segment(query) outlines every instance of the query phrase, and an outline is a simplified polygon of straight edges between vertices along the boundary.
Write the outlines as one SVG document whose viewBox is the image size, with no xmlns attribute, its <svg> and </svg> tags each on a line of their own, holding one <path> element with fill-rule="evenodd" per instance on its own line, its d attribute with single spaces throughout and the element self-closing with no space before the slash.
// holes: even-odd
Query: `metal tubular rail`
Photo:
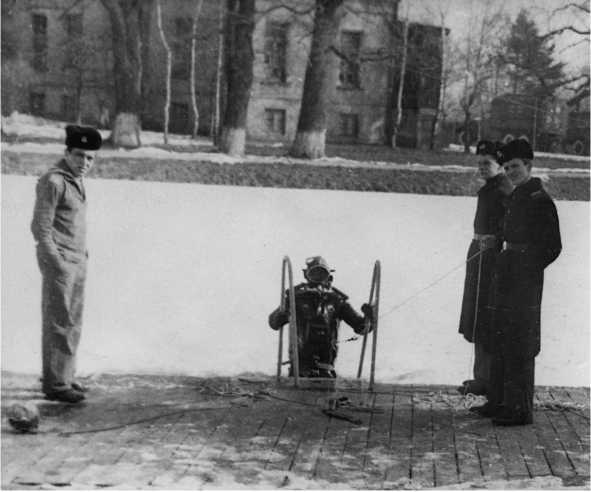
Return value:
<svg viewBox="0 0 591 492">
<path fill-rule="evenodd" d="M 299 355 L 298 350 L 297 325 L 295 299 L 295 293 L 293 285 L 293 272 L 291 262 L 288 256 L 285 256 L 282 261 L 281 292 L 280 305 L 283 312 L 285 310 L 286 298 L 285 294 L 286 288 L 286 270 L 287 274 L 289 301 L 289 353 L 291 365 L 295 386 L 299 387 Z M 283 347 L 283 326 L 279 331 L 279 341 L 277 371 L 277 381 L 279 381 L 281 376 Z"/>
<path fill-rule="evenodd" d="M 359 364 L 357 374 L 357 378 L 361 378 L 363 368 L 368 332 L 370 325 L 370 323 L 373 324 L 372 337 L 372 350 L 370 372 L 369 390 L 372 391 L 374 386 L 375 372 L 375 363 L 377 347 L 378 322 L 379 312 L 380 287 L 381 279 L 381 265 L 379 260 L 377 260 L 374 265 L 370 291 L 369 303 L 373 310 L 373 321 L 366 321 L 366 326 L 364 332 Z"/>
</svg>

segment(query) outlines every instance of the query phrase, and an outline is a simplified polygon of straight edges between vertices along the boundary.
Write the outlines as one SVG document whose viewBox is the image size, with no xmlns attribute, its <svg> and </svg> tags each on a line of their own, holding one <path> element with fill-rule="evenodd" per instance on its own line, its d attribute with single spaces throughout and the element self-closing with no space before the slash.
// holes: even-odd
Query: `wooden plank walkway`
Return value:
<svg viewBox="0 0 591 492">
<path fill-rule="evenodd" d="M 300 390 L 284 385 L 276 386 L 272 379 L 127 376 L 103 376 L 87 381 L 91 391 L 85 405 L 69 406 L 43 400 L 35 377 L 2 373 L 2 410 L 16 401 L 37 405 L 42 416 L 38 434 L 16 434 L 3 419 L 1 450 L 1 485 L 3 489 L 70 488 L 200 489 L 205 488 L 369 489 L 478 488 L 493 484 L 498 489 L 517 484 L 522 488 L 589 487 L 589 388 L 536 387 L 534 426 L 496 427 L 467 410 L 468 401 L 447 387 L 377 385 L 375 392 L 362 391 L 357 384 L 340 380 L 336 390 Z M 322 411 L 336 397 L 339 410 L 357 423 L 326 415 Z"/>
</svg>

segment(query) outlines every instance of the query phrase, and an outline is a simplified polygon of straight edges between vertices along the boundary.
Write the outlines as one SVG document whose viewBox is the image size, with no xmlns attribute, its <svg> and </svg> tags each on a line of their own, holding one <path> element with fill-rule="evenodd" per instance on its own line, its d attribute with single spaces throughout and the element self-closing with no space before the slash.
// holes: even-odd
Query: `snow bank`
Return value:
<svg viewBox="0 0 591 492">
<path fill-rule="evenodd" d="M 78 367 L 85 374 L 107 371 L 126 372 L 235 375 L 245 372 L 275 372 L 277 335 L 267 327 L 267 315 L 279 302 L 281 258 L 288 253 L 293 260 L 296 281 L 300 281 L 303 258 L 322 253 L 336 270 L 335 285 L 349 294 L 356 309 L 368 298 L 373 261 L 382 260 L 382 299 L 376 379 L 387 382 L 456 384 L 471 375 L 471 347 L 457 332 L 464 272 L 463 263 L 470 238 L 475 202 L 474 198 L 396 194 L 233 187 L 88 179 L 90 263 L 84 328 Z M 547 270 L 542 317 L 542 352 L 537 361 L 537 384 L 588 386 L 589 378 L 589 204 L 585 202 L 557 202 L 565 251 Z M 4 175 L 2 190 L 2 368 L 38 374 L 40 367 L 40 280 L 29 226 L 33 208 L 35 178 Z M 343 376 L 355 377 L 360 341 L 341 343 L 337 369 Z M 343 324 L 340 339 L 350 338 L 354 333 Z M 442 280 L 423 292 L 424 288 L 441 276 Z"/>
<path fill-rule="evenodd" d="M 535 154 L 536 157 L 541 157 L 556 158 L 554 159 L 588 162 L 591 160 L 590 156 L 586 156 L 573 154 L 569 154 L 553 153 L 536 151 Z M 459 144 L 450 144 L 444 151 L 460 152 L 464 152 L 464 146 Z M 472 153 L 475 153 L 475 147 L 471 145 L 470 149 Z"/>
<path fill-rule="evenodd" d="M 2 127 L 3 132 L 9 136 L 47 138 L 61 140 L 65 137 L 64 128 L 69 123 L 60 121 L 52 120 L 26 114 L 22 114 L 15 111 L 10 115 L 1 119 Z M 170 145 L 181 146 L 193 146 L 197 145 L 210 146 L 211 144 L 210 140 L 202 137 L 193 140 L 189 135 L 169 134 L 168 140 Z M 142 144 L 146 145 L 163 144 L 163 133 L 143 130 L 141 134 L 141 138 Z M 99 130 L 103 138 L 108 138 L 110 135 L 110 130 Z M 64 146 L 60 146 L 62 152 Z"/>
<path fill-rule="evenodd" d="M 307 159 L 298 159 L 285 156 L 266 156 L 246 155 L 243 159 L 216 152 L 177 152 L 149 146 L 143 146 L 137 149 L 104 149 L 99 151 L 99 158 L 128 158 L 138 159 L 145 158 L 172 161 L 186 161 L 198 163 L 207 162 L 222 164 L 258 163 L 291 165 L 295 164 L 332 167 L 360 168 L 405 170 L 421 172 L 456 172 L 475 173 L 475 166 L 445 165 L 429 165 L 409 162 L 404 164 L 385 161 L 358 161 L 337 157 L 328 157 L 311 161 Z M 64 151 L 63 144 L 51 143 L 22 142 L 24 143 L 3 143 L 2 150 L 18 153 L 29 153 L 60 156 Z M 555 169 L 534 167 L 533 174 L 547 181 L 550 176 L 574 176 L 589 177 L 590 169 L 566 168 Z"/>
</svg>

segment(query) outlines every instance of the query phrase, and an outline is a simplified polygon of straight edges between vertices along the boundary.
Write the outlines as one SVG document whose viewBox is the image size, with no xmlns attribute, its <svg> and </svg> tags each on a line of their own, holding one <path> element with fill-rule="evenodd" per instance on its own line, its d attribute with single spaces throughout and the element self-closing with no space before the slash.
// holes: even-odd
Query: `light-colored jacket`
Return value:
<svg viewBox="0 0 591 492">
<path fill-rule="evenodd" d="M 86 241 L 86 196 L 82 181 L 77 181 L 67 166 L 66 162 L 62 159 L 58 164 L 40 177 L 36 189 L 36 199 L 31 229 L 37 245 L 37 250 L 40 260 L 49 267 L 58 268 L 62 266 L 64 261 L 76 262 L 85 261 L 87 256 Z"/>
</svg>

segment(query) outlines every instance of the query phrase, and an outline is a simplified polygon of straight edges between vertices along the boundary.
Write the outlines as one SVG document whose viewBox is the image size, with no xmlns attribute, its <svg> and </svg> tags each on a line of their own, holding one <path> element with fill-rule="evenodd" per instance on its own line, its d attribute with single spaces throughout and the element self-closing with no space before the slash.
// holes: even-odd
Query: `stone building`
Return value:
<svg viewBox="0 0 591 492">
<path fill-rule="evenodd" d="M 108 126 L 113 111 L 112 52 L 109 18 L 100 1 L 36 0 L 2 1 L 2 110 L 5 115 L 13 110 L 73 121 L 79 116 L 86 123 Z M 328 114 L 327 141 L 343 143 L 383 143 L 391 132 L 401 43 L 401 26 L 397 19 L 398 2 L 391 0 L 346 0 L 335 48 L 339 62 L 333 81 Z M 253 41 L 254 54 L 254 78 L 248 112 L 247 134 L 251 140 L 290 142 L 295 136 L 311 34 L 312 18 L 305 8 L 313 5 L 312 0 L 297 2 L 297 12 L 279 7 L 275 0 L 259 0 Z M 400 141 L 403 145 L 423 146 L 430 136 L 430 130 L 439 99 L 439 83 L 441 74 L 440 27 L 411 24 L 409 32 L 409 55 L 403 95 L 403 118 Z M 167 0 L 162 2 L 164 31 L 173 53 L 170 131 L 190 134 L 193 124 L 189 82 L 192 18 L 195 0 Z M 196 44 L 196 89 L 200 133 L 210 134 L 214 121 L 218 80 L 218 47 L 220 43 L 220 1 L 205 0 L 199 20 Z M 159 35 L 154 12 L 150 32 L 150 65 L 144 69 L 146 91 L 142 120 L 143 129 L 162 129 L 165 76 L 165 52 Z"/>
</svg>

